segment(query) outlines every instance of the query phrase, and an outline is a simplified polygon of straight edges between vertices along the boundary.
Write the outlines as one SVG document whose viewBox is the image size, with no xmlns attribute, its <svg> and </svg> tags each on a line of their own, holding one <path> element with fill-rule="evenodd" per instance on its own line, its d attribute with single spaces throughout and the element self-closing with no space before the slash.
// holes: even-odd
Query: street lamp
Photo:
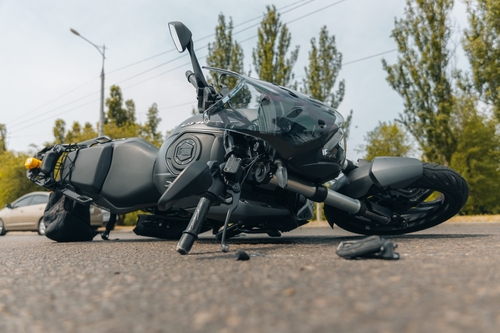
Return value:
<svg viewBox="0 0 500 333">
<path fill-rule="evenodd" d="M 99 136 L 103 136 L 104 134 L 104 86 L 105 76 L 104 72 L 105 50 L 105 46 L 104 44 L 101 48 L 79 34 L 76 30 L 70 28 L 70 31 L 74 34 L 80 37 L 95 47 L 103 57 L 102 61 L 101 82 L 101 98 L 100 109 L 99 126 L 98 133 L 99 131 Z"/>
</svg>

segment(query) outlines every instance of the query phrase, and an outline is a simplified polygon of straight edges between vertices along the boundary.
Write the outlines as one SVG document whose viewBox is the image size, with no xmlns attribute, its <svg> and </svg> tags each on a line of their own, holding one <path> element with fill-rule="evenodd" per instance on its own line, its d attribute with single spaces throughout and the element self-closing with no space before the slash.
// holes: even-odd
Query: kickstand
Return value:
<svg viewBox="0 0 500 333">
<path fill-rule="evenodd" d="M 238 207 L 241 190 L 236 192 L 232 190 L 231 190 L 226 191 L 232 195 L 232 202 L 230 207 L 228 211 L 227 212 L 225 221 L 222 234 L 221 241 L 221 248 L 222 252 L 228 252 L 229 250 L 229 246 L 225 243 L 226 233 L 228 226 L 229 220 L 233 211 Z"/>
<path fill-rule="evenodd" d="M 101 238 L 104 240 L 109 240 L 109 235 L 111 230 L 113 230 L 116 223 L 117 217 L 117 215 L 113 213 L 110 214 L 110 219 L 106 225 L 106 230 L 101 234 Z"/>
</svg>

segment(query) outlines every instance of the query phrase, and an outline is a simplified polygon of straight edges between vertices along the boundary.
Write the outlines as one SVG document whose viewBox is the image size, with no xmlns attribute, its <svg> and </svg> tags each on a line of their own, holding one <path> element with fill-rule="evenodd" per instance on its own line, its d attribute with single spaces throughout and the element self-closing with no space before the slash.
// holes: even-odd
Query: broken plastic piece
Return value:
<svg viewBox="0 0 500 333">
<path fill-rule="evenodd" d="M 381 259 L 396 260 L 400 258 L 399 254 L 393 251 L 398 245 L 390 241 L 378 236 L 370 236 L 361 240 L 351 241 L 345 241 L 340 243 L 337 249 L 336 254 L 346 259 L 371 258 Z"/>
<path fill-rule="evenodd" d="M 245 261 L 250 259 L 250 256 L 243 250 L 238 250 L 236 254 L 236 260 L 241 261 Z"/>
</svg>

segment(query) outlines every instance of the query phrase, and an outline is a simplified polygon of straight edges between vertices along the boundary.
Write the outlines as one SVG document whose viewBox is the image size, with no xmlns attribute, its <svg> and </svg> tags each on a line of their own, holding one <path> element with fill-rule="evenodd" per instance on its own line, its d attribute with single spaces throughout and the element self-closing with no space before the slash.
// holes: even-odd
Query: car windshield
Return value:
<svg viewBox="0 0 500 333">
<path fill-rule="evenodd" d="M 343 117 L 337 111 L 321 102 L 303 94 L 280 86 L 227 71 L 209 68 L 222 74 L 237 78 L 237 85 L 204 113 L 204 121 L 209 126 L 218 127 L 252 133 L 257 136 L 264 134 L 278 136 L 294 146 L 300 146 L 328 133 L 335 134 L 343 124 Z"/>
</svg>

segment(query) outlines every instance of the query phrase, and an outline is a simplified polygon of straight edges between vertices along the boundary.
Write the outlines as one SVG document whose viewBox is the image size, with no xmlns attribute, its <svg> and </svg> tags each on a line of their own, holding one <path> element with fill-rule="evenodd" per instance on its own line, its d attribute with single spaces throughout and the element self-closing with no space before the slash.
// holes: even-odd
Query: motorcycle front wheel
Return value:
<svg viewBox="0 0 500 333">
<path fill-rule="evenodd" d="M 390 209 L 397 216 L 387 225 L 374 222 L 364 217 L 352 215 L 339 209 L 325 205 L 324 211 L 331 228 L 335 224 L 343 229 L 354 233 L 368 235 L 396 235 L 420 231 L 437 225 L 457 214 L 467 201 L 469 191 L 466 181 L 455 171 L 442 165 L 423 163 L 423 173 L 420 178 L 407 187 L 399 189 L 383 189 L 358 200 L 364 201 L 368 208 L 373 203 Z"/>
</svg>

